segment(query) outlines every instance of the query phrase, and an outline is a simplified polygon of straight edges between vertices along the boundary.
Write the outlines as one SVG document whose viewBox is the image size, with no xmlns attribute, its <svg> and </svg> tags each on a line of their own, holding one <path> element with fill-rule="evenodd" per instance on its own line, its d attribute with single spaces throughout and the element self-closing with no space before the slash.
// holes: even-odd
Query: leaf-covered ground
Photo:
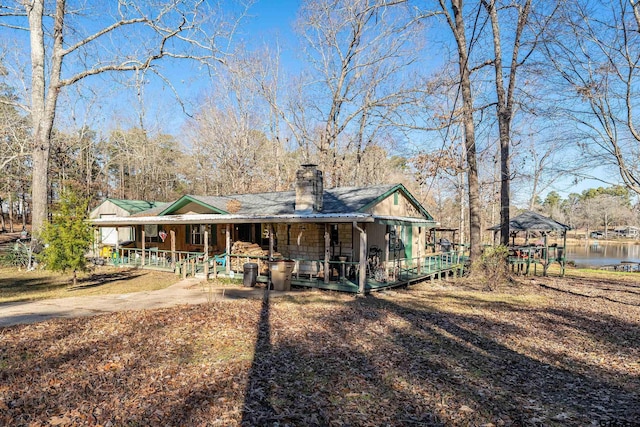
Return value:
<svg viewBox="0 0 640 427">
<path fill-rule="evenodd" d="M 106 426 L 241 425 L 398 426 L 465 425 L 635 425 L 640 418 L 640 284 L 581 279 L 529 278 L 491 292 L 480 292 L 472 282 L 429 282 L 404 290 L 376 294 L 363 298 L 319 291 L 261 300 L 222 301 L 198 306 L 114 314 L 0 329 L 0 425 L 101 425 Z"/>
</svg>

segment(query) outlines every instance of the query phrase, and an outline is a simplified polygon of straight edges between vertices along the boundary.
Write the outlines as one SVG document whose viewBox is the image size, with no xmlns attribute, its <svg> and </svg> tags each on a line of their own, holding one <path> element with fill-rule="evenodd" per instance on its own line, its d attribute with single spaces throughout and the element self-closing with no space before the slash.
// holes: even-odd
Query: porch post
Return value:
<svg viewBox="0 0 640 427">
<path fill-rule="evenodd" d="M 329 264 L 330 250 L 330 239 L 329 224 L 325 224 L 324 237 L 324 282 L 325 284 L 329 283 L 330 268 Z"/>
<path fill-rule="evenodd" d="M 358 294 L 364 295 L 365 291 L 366 277 L 367 251 L 367 245 L 366 224 L 363 224 L 363 228 L 358 227 L 358 223 L 354 221 L 353 224 L 354 228 L 360 232 L 359 251 L 359 287 Z"/>
<path fill-rule="evenodd" d="M 226 224 L 225 236 L 226 240 L 225 245 L 226 259 L 225 263 L 227 276 L 229 276 L 231 271 L 231 260 L 230 256 L 231 246 L 231 226 L 230 224 Z"/>
<path fill-rule="evenodd" d="M 549 261 L 548 244 L 547 234 L 548 233 L 544 232 L 544 260 L 545 262 L 543 270 L 543 276 L 547 276 L 547 273 Z"/>
<path fill-rule="evenodd" d="M 175 235 L 175 231 L 172 229 L 170 232 L 171 253 L 171 257 L 172 261 L 171 268 L 175 270 L 176 262 L 176 246 Z"/>
<path fill-rule="evenodd" d="M 272 280 L 272 271 L 271 267 L 274 256 L 274 237 L 273 224 L 269 224 L 269 240 L 268 263 L 268 276 L 267 291 L 271 289 L 273 285 Z"/>
<path fill-rule="evenodd" d="M 208 263 L 209 255 L 209 249 L 208 245 L 209 239 L 209 235 L 208 226 L 205 226 L 204 237 L 204 270 L 205 280 L 208 280 L 209 276 L 209 261 Z"/>
<path fill-rule="evenodd" d="M 561 276 L 565 276 L 565 264 L 564 259 L 566 259 L 566 255 L 567 251 L 566 246 L 567 238 L 567 234 L 568 230 L 563 231 L 563 255 L 561 259 L 560 258 L 561 270 Z"/>
<path fill-rule="evenodd" d="M 385 233 L 385 240 L 384 261 L 384 279 L 387 280 L 389 279 L 388 274 L 387 266 L 389 265 L 389 261 L 390 239 L 390 233 L 386 232 L 388 233 Z"/>
<path fill-rule="evenodd" d="M 115 250 L 117 255 L 119 256 L 121 255 L 119 252 L 120 248 L 119 247 L 119 228 L 117 227 L 115 227 L 116 235 L 116 239 Z M 122 259 L 121 260 L 122 262 Z"/>
<path fill-rule="evenodd" d="M 273 261 L 274 252 L 274 246 L 275 244 L 274 239 L 273 224 L 269 224 L 269 251 L 268 253 L 269 261 Z"/>
<path fill-rule="evenodd" d="M 142 253 L 141 262 L 141 266 L 144 266 L 145 264 L 145 260 L 146 240 L 146 234 L 144 229 L 144 225 L 142 226 L 141 237 L 142 241 L 141 243 Z"/>
<path fill-rule="evenodd" d="M 423 234 L 423 228 L 425 227 L 419 226 L 418 227 L 418 235 L 417 242 L 418 240 L 417 257 L 417 274 L 420 275 L 421 273 L 421 261 L 423 240 L 422 238 Z"/>
</svg>

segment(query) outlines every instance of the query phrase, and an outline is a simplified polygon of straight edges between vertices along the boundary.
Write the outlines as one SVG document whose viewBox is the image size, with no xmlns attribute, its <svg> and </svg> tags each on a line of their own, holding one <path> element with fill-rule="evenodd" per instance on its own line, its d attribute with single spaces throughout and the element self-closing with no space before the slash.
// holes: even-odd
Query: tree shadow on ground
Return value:
<svg viewBox="0 0 640 427">
<path fill-rule="evenodd" d="M 106 273 L 100 273 L 96 274 L 94 273 L 87 277 L 78 280 L 78 285 L 69 287 L 69 290 L 78 290 L 103 286 L 114 282 L 131 280 L 144 275 L 144 272 L 139 270 L 127 269 L 128 270 Z"/>
<path fill-rule="evenodd" d="M 418 425 L 504 423 L 519 425 L 537 425 L 555 423 L 632 422 L 640 417 L 640 399 L 632 384 L 640 385 L 637 377 L 629 375 L 627 388 L 612 380 L 615 374 L 604 367 L 588 366 L 566 354 L 562 366 L 542 361 L 544 355 L 522 354 L 489 335 L 492 329 L 511 327 L 510 333 L 516 334 L 518 327 L 478 316 L 440 312 L 434 307 L 430 310 L 418 309 L 372 295 L 354 300 L 327 316 L 305 309 L 311 324 L 326 325 L 322 328 L 311 327 L 305 332 L 283 336 L 276 313 L 261 316 L 259 337 L 245 395 L 243 425 L 300 424 L 320 425 L 377 423 L 387 425 Z M 577 330 L 589 321 L 572 312 L 552 309 L 547 314 L 563 319 Z M 618 320 L 605 319 L 588 331 L 592 334 Z M 499 309 L 509 311 L 510 305 L 502 302 Z M 473 305 L 479 302 L 468 299 L 459 303 Z M 522 334 L 532 333 L 522 328 Z M 629 340 L 636 335 L 630 331 Z M 519 305 L 513 310 L 524 310 Z"/>
<path fill-rule="evenodd" d="M 388 381 L 387 373 L 377 368 L 370 354 L 352 343 L 349 337 L 354 333 L 339 320 L 353 315 L 374 318 L 380 314 L 376 312 L 365 313 L 348 305 L 337 309 L 336 316 L 326 316 L 301 308 L 309 317 L 310 323 L 292 333 L 287 333 L 286 322 L 278 318 L 283 311 L 270 309 L 268 296 L 263 303 L 254 357 L 248 378 L 241 424 L 246 426 L 263 425 L 414 425 L 435 426 L 444 425 L 429 403 L 424 401 L 407 390 L 395 387 Z"/>
<path fill-rule="evenodd" d="M 49 291 L 63 290 L 65 289 L 71 291 L 98 287 L 110 284 L 115 282 L 131 280 L 146 274 L 142 271 L 130 269 L 114 272 L 93 274 L 86 277 L 82 277 L 78 279 L 78 283 L 75 287 L 70 285 L 72 278 L 58 274 L 52 273 L 42 276 L 31 277 L 27 276 L 15 276 L 7 278 L 0 278 L 0 292 L 7 295 L 25 294 L 25 297 L 12 302 L 27 301 L 33 299 L 27 294 Z"/>
<path fill-rule="evenodd" d="M 603 317 L 601 323 L 588 327 L 589 316 L 556 307 L 535 309 L 502 302 L 493 308 L 504 312 L 498 317 L 483 316 L 472 309 L 485 302 L 464 295 L 457 303 L 470 309 L 462 312 L 447 312 L 438 302 L 407 292 L 398 296 L 372 295 L 367 297 L 318 300 L 311 304 L 301 295 L 299 304 L 295 299 L 270 299 L 266 289 L 262 301 L 242 301 L 133 313 L 115 314 L 88 322 L 82 319 L 46 323 L 38 330 L 16 327 L 12 347 L 0 347 L 0 362 L 10 366 L 0 372 L 0 382 L 10 388 L 3 396 L 7 417 L 16 414 L 24 421 L 43 420 L 66 409 L 85 408 L 93 424 L 136 425 L 357 425 L 421 426 L 501 424 L 510 425 L 586 425 L 599 422 L 632 423 L 640 417 L 639 378 L 629 375 L 615 383 L 613 373 L 594 365 L 589 373 L 567 354 L 564 365 L 545 362 L 545 355 L 515 350 L 508 337 L 496 336 L 496 331 L 529 339 L 536 330 L 512 321 L 511 316 L 547 314 L 548 328 L 560 319 L 574 328 L 596 334 L 596 328 L 607 329 L 620 319 Z M 211 346 L 210 336 L 233 343 L 237 329 L 253 348 L 245 361 L 235 353 L 199 360 L 199 347 Z M 638 336 L 633 331 L 624 339 L 637 346 Z M 7 362 L 13 354 L 26 360 Z M 616 327 L 639 327 L 631 322 Z"/>
<path fill-rule="evenodd" d="M 405 348 L 404 354 L 409 355 L 424 349 L 430 350 L 424 357 L 411 357 L 405 362 L 398 360 L 399 365 L 408 365 L 415 375 L 439 378 L 452 394 L 468 396 L 479 411 L 485 413 L 488 420 L 502 419 L 505 414 L 511 419 L 523 423 L 577 422 L 586 424 L 595 420 L 605 422 L 631 422 L 640 418 L 640 397 L 637 392 L 629 392 L 640 386 L 637 376 L 632 375 L 613 383 L 613 376 L 620 376 L 619 372 L 613 373 L 606 368 L 587 365 L 565 353 L 565 362 L 559 366 L 541 361 L 543 354 L 526 354 L 513 350 L 491 336 L 494 328 L 503 328 L 497 321 L 470 314 L 458 314 L 435 312 L 427 313 L 386 299 L 383 306 L 407 321 L 411 326 L 398 329 L 394 334 L 397 344 Z M 590 319 L 582 317 L 573 312 L 555 308 L 547 310 L 532 310 L 531 314 L 548 314 L 565 320 L 572 328 L 586 330 L 595 336 L 602 337 L 604 330 L 614 334 L 610 327 L 616 325 L 616 330 L 630 329 L 624 350 L 637 348 L 638 324 L 621 325 L 619 319 L 603 318 L 599 324 L 590 325 Z M 435 359 L 441 365 L 436 371 L 424 368 Z M 501 303 L 501 310 L 508 310 L 508 306 Z M 523 337 L 532 333 L 523 329 Z M 470 306 L 478 303 L 466 299 Z M 626 382 L 629 386 L 624 388 L 619 385 Z M 516 306 L 514 312 L 523 309 Z"/>
</svg>

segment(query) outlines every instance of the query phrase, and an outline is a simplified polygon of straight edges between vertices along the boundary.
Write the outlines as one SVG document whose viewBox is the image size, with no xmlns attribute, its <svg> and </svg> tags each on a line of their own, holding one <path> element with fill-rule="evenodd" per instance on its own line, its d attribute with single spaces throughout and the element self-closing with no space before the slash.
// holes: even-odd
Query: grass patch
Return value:
<svg viewBox="0 0 640 427">
<path fill-rule="evenodd" d="M 174 274 L 149 270 L 125 269 L 110 267 L 99 267 L 88 273 L 80 273 L 77 287 L 72 287 L 72 275 L 56 273 L 44 270 L 22 271 L 15 268 L 0 268 L 0 303 L 80 296 L 115 294 L 123 294 L 135 292 L 163 289 L 179 280 Z"/>
</svg>

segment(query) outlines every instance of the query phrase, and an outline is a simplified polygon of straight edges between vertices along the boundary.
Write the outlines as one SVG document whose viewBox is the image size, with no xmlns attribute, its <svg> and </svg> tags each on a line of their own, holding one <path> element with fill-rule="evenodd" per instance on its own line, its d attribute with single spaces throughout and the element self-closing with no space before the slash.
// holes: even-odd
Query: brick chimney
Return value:
<svg viewBox="0 0 640 427">
<path fill-rule="evenodd" d="M 303 164 L 300 169 L 296 172 L 296 183 L 295 188 L 296 192 L 295 207 L 295 211 L 299 213 L 306 213 L 321 212 L 323 208 L 323 178 L 322 171 L 318 170 L 316 164 Z"/>
</svg>

